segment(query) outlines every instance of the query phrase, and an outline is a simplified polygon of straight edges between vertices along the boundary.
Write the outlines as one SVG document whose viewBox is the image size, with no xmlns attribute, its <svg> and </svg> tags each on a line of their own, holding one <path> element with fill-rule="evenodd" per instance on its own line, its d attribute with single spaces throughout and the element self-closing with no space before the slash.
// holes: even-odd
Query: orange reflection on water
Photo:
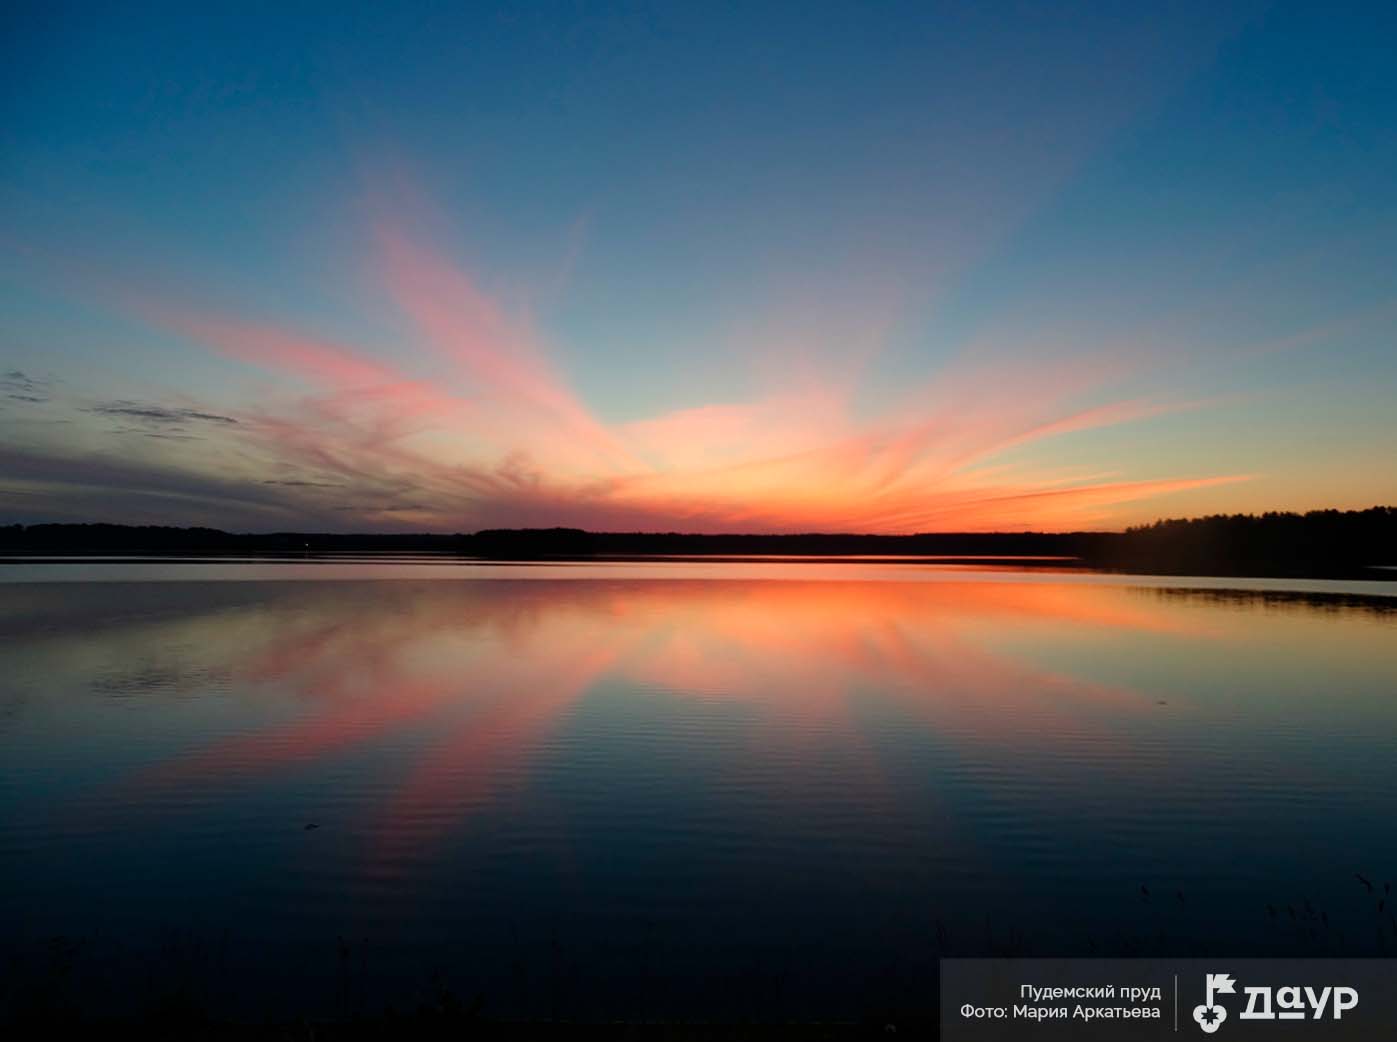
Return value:
<svg viewBox="0 0 1397 1042">
<path fill-rule="evenodd" d="M 1118 588 L 1018 583 L 619 581 L 275 584 L 262 602 L 199 619 L 166 622 L 146 636 L 151 642 L 197 640 L 206 665 L 228 671 L 231 692 L 250 723 L 139 771 L 127 781 L 156 805 L 158 794 L 193 787 L 240 788 L 377 746 L 403 753 L 371 768 L 382 773 L 379 808 L 368 824 L 376 867 L 385 872 L 428 854 L 441 837 L 527 780 L 532 761 L 594 690 L 647 692 L 744 711 L 754 755 L 780 755 L 783 785 L 794 793 L 837 749 L 842 782 L 860 790 L 871 812 L 883 804 L 881 767 L 854 709 L 871 698 L 915 727 L 978 745 L 1028 749 L 1050 735 L 1063 746 L 1113 740 L 1127 756 L 1129 739 L 1112 735 L 1113 721 L 1151 706 L 1148 696 L 1039 663 L 1033 649 L 1078 643 L 1083 634 L 1139 633 L 1207 637 L 1196 619 Z"/>
</svg>

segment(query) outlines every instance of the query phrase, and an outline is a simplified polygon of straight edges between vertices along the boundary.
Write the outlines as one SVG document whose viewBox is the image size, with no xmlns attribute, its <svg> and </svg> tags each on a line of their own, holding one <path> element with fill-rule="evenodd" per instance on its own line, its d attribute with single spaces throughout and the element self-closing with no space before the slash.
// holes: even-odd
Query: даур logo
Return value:
<svg viewBox="0 0 1397 1042">
<path fill-rule="evenodd" d="M 1268 986 L 1246 986 L 1243 990 L 1247 997 L 1246 1007 L 1240 1014 L 1241 1020 L 1294 1020 L 1331 1018 L 1336 1021 L 1341 1020 L 1344 1013 L 1358 1005 L 1358 992 L 1354 987 L 1329 985 L 1317 988 L 1310 985 L 1288 985 L 1277 988 Z M 1237 994 L 1236 980 L 1226 973 L 1208 973 L 1205 978 L 1206 1002 L 1194 1007 L 1192 1017 L 1204 1033 L 1213 1034 L 1228 1018 L 1228 1011 L 1219 1001 L 1219 995 Z"/>
<path fill-rule="evenodd" d="M 1216 1032 L 1227 1017 L 1227 1009 L 1216 1002 L 1216 996 L 1220 994 L 1235 994 L 1235 981 L 1227 974 L 1206 974 L 1206 1003 L 1195 1006 L 1192 1016 L 1195 1021 L 1204 1032 L 1210 1034 Z"/>
</svg>

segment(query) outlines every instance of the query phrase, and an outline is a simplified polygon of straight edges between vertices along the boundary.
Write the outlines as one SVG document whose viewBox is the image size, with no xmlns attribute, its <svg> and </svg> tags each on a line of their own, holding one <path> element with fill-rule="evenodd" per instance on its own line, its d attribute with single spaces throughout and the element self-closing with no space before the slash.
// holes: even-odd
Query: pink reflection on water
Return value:
<svg viewBox="0 0 1397 1042">
<path fill-rule="evenodd" d="M 556 582 L 311 584 L 255 607 L 256 626 L 217 616 L 203 625 L 203 656 L 229 665 L 237 706 L 253 723 L 136 772 L 123 787 L 154 808 L 192 788 L 235 790 L 271 781 L 330 759 L 390 747 L 400 755 L 362 768 L 375 773 L 374 806 L 356 826 L 365 830 L 370 871 L 393 876 L 432 858 L 444 840 L 477 815 L 520 793 L 541 756 L 592 691 L 610 686 L 745 713 L 743 747 L 710 769 L 750 771 L 773 799 L 797 803 L 817 792 L 836 768 L 845 794 L 875 815 L 897 803 L 877 750 L 860 723 L 858 707 L 872 699 L 917 728 L 949 738 L 959 751 L 1040 752 L 1046 742 L 1062 757 L 1109 742 L 1116 757 L 1130 757 L 1130 738 L 1116 732 L 1121 718 L 1147 710 L 1153 701 L 1140 693 L 1037 665 L 1029 649 L 1094 631 L 1207 636 L 1196 620 L 1115 588 L 1034 583 L 696 582 Z"/>
</svg>

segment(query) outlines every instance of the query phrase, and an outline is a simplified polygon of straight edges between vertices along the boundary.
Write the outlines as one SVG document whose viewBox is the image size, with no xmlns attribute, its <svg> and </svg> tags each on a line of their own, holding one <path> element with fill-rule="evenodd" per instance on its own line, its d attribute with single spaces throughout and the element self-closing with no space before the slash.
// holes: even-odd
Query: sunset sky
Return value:
<svg viewBox="0 0 1397 1042">
<path fill-rule="evenodd" d="M 728 4 L 675 4 L 121 5 L 18 4 L 0 16 L 0 522 L 83 521 L 211 525 L 232 530 L 452 531 L 558 524 L 610 530 L 875 531 L 1114 528 L 1166 515 L 1397 504 L 1397 6 L 1326 4 Z"/>
</svg>

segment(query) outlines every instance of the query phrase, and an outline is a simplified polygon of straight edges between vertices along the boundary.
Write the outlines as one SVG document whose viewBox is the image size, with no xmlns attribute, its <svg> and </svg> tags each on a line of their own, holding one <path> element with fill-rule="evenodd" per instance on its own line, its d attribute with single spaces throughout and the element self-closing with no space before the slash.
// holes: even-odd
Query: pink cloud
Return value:
<svg viewBox="0 0 1397 1042">
<path fill-rule="evenodd" d="M 460 266 L 407 231 L 407 224 L 382 205 L 376 211 L 370 272 L 383 295 L 407 320 L 413 340 L 395 346 L 394 357 L 414 359 L 423 377 L 367 349 L 264 323 L 165 307 L 143 308 L 148 317 L 223 354 L 287 378 L 287 392 L 259 403 L 236 434 L 273 469 L 312 478 L 298 495 L 323 501 L 335 493 L 353 524 L 462 530 L 499 525 L 576 525 L 590 528 L 783 531 L 840 530 L 900 532 L 933 529 L 1062 528 L 1107 522 L 1115 506 L 1163 494 L 1245 479 L 1241 476 L 1199 475 L 1131 478 L 1088 472 L 1066 460 L 1047 468 L 1008 465 L 1008 452 L 1066 434 L 1129 423 L 1200 403 L 1106 398 L 1105 392 L 1137 363 L 1053 352 L 1054 361 L 1010 361 L 982 346 L 889 401 L 872 418 L 855 414 L 853 378 L 872 362 L 890 319 L 865 318 L 844 331 L 857 346 L 842 360 L 817 331 L 793 326 L 772 341 L 770 353 L 788 361 L 745 400 L 694 404 L 640 420 L 609 422 L 591 410 L 558 369 L 528 315 L 506 307 Z"/>
</svg>

